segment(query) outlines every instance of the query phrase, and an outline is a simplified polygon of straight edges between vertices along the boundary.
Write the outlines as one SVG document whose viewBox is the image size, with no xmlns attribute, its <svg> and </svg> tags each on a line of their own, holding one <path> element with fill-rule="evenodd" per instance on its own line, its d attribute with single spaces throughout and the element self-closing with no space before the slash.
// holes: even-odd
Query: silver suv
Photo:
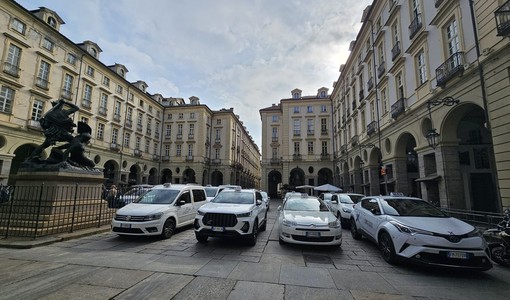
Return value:
<svg viewBox="0 0 510 300">
<path fill-rule="evenodd" d="M 245 189 L 238 188 L 234 189 L 226 189 L 217 195 L 214 199 L 200 207 L 195 218 L 194 225 L 196 238 L 200 242 L 206 242 L 209 237 L 228 237 L 243 238 L 251 245 L 255 245 L 258 232 L 266 230 L 267 218 L 267 209 L 260 192 L 253 189 Z"/>
<path fill-rule="evenodd" d="M 112 231 L 120 235 L 159 235 L 163 238 L 170 238 L 176 228 L 192 224 L 196 213 L 199 207 L 206 203 L 206 194 L 203 186 L 167 183 L 163 185 L 158 185 L 131 203 L 117 210 L 111 225 Z"/>
</svg>

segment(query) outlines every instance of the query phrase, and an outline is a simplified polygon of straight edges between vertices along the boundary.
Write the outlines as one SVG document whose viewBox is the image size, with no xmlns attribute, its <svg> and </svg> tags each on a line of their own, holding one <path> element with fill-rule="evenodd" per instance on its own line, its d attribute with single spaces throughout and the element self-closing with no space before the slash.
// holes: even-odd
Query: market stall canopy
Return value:
<svg viewBox="0 0 510 300">
<path fill-rule="evenodd" d="M 314 188 L 315 191 L 332 192 L 342 192 L 343 190 L 341 188 L 334 186 L 330 184 L 325 184 Z"/>
</svg>

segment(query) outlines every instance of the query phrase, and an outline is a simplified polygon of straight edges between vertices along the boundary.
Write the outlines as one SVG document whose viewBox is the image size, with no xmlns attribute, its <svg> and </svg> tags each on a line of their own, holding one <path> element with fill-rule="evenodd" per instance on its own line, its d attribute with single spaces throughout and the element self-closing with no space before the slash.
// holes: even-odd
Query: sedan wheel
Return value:
<svg viewBox="0 0 510 300">
<path fill-rule="evenodd" d="M 358 232 L 356 224 L 354 219 L 352 217 L 351 221 L 351 225 L 350 228 L 351 236 L 356 240 L 360 240 L 362 237 L 362 235 Z"/>
<path fill-rule="evenodd" d="M 164 224 L 161 236 L 163 239 L 167 239 L 171 237 L 173 235 L 175 228 L 175 221 L 172 219 L 167 219 Z"/>
<path fill-rule="evenodd" d="M 384 260 L 390 264 L 395 264 L 397 261 L 397 259 L 393 243 L 391 238 L 389 234 L 385 232 L 384 232 L 380 234 L 379 241 L 379 247 L 382 254 Z"/>
</svg>

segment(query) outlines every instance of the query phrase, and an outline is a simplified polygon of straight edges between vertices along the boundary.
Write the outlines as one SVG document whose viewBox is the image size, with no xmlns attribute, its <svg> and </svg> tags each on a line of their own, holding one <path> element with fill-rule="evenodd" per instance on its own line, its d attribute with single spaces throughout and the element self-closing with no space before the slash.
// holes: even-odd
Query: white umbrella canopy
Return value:
<svg viewBox="0 0 510 300">
<path fill-rule="evenodd" d="M 330 184 L 325 184 L 314 188 L 315 191 L 334 192 L 342 192 L 343 190 L 341 188 L 334 186 Z"/>
<path fill-rule="evenodd" d="M 294 188 L 299 189 L 311 189 L 315 188 L 315 186 L 307 185 L 300 185 L 302 186 L 297 186 Z"/>
</svg>

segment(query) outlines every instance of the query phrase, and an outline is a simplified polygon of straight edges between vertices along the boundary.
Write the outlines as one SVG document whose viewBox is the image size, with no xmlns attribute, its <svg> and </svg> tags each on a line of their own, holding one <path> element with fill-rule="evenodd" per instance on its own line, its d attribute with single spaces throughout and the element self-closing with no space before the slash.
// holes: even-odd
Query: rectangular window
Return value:
<svg viewBox="0 0 510 300">
<path fill-rule="evenodd" d="M 103 140 L 104 136 L 105 125 L 102 123 L 98 123 L 96 136 L 97 140 Z"/>
<path fill-rule="evenodd" d="M 178 115 L 178 119 L 183 119 L 183 113 L 179 113 Z"/>
<path fill-rule="evenodd" d="M 301 135 L 300 130 L 300 120 L 294 120 L 294 136 L 299 136 Z"/>
<path fill-rule="evenodd" d="M 322 141 L 321 154 L 323 155 L 327 155 L 328 153 L 328 142 L 326 141 Z"/>
<path fill-rule="evenodd" d="M 308 119 L 307 122 L 307 135 L 313 135 L 314 133 L 314 120 L 312 119 Z"/>
<path fill-rule="evenodd" d="M 90 103 L 92 95 L 92 86 L 91 86 L 87 84 L 86 83 L 84 90 L 84 101 L 87 101 L 89 104 L 90 107 Z"/>
<path fill-rule="evenodd" d="M 190 138 L 193 138 L 194 134 L 195 124 L 189 124 L 189 134 Z"/>
<path fill-rule="evenodd" d="M 182 149 L 182 145 L 180 144 L 176 144 L 176 156 L 179 157 L 181 156 Z"/>
<path fill-rule="evenodd" d="M 181 124 L 176 125 L 178 126 L 177 131 L 177 135 L 182 135 L 183 131 L 183 125 Z"/>
<path fill-rule="evenodd" d="M 116 144 L 117 144 L 119 131 L 117 128 L 113 128 L 112 130 L 111 143 Z"/>
<path fill-rule="evenodd" d="M 300 112 L 299 107 L 300 106 L 295 106 L 294 109 L 294 113 L 299 113 Z"/>
<path fill-rule="evenodd" d="M 49 38 L 44 38 L 42 46 L 43 48 L 51 52 L 53 52 L 54 46 L 54 42 L 48 39 Z"/>
<path fill-rule="evenodd" d="M 277 139 L 278 137 L 278 128 L 274 127 L 272 129 L 272 137 L 273 139 Z"/>
<path fill-rule="evenodd" d="M 135 142 L 135 148 L 136 150 L 140 150 L 141 142 L 141 138 L 137 136 Z"/>
<path fill-rule="evenodd" d="M 48 89 L 49 81 L 50 65 L 47 61 L 42 60 L 40 64 L 39 70 L 37 78 L 36 85 L 44 89 Z"/>
<path fill-rule="evenodd" d="M 142 126 L 143 124 L 143 114 L 139 113 L 138 114 L 137 121 L 137 125 L 138 125 Z"/>
<path fill-rule="evenodd" d="M 273 115 L 272 118 L 272 122 L 278 122 L 278 116 L 277 115 Z"/>
<path fill-rule="evenodd" d="M 221 125 L 221 119 L 217 119 L 217 125 Z"/>
<path fill-rule="evenodd" d="M 313 154 L 314 149 L 314 145 L 313 141 L 308 141 L 307 146 L 308 153 L 309 155 Z"/>
<path fill-rule="evenodd" d="M 129 93 L 128 101 L 129 100 L 131 102 L 135 101 L 134 100 L 134 94 L 133 93 Z"/>
<path fill-rule="evenodd" d="M 172 115 L 170 112 L 167 116 L 169 120 L 172 120 Z"/>
<path fill-rule="evenodd" d="M 195 114 L 196 113 L 192 112 L 190 114 L 190 119 L 195 119 Z"/>
<path fill-rule="evenodd" d="M 67 53 L 66 58 L 66 62 L 72 65 L 76 65 L 76 61 L 77 59 L 75 55 L 71 53 Z"/>
<path fill-rule="evenodd" d="M 121 112 L 121 105 L 122 105 L 120 101 L 116 101 L 115 104 L 114 111 L 114 115 L 118 118 L 120 118 Z"/>
<path fill-rule="evenodd" d="M 403 84 L 402 73 L 398 73 L 395 79 L 396 80 L 397 96 L 397 100 L 403 99 L 404 97 L 404 88 Z"/>
<path fill-rule="evenodd" d="M 307 113 L 313 113 L 313 106 L 307 106 Z"/>
<path fill-rule="evenodd" d="M 125 147 L 129 147 L 130 141 L 130 133 L 125 133 L 124 136 L 124 145 Z"/>
<path fill-rule="evenodd" d="M 376 119 L 375 102 L 373 101 L 370 102 L 370 106 L 371 120 L 373 121 L 377 120 Z M 382 92 L 381 93 L 382 95 Z"/>
<path fill-rule="evenodd" d="M 14 18 L 11 23 L 11 28 L 19 33 L 24 35 L 26 31 L 26 25 L 18 19 Z"/>
<path fill-rule="evenodd" d="M 167 124 L 166 127 L 166 131 L 165 135 L 166 137 L 170 137 L 171 135 L 171 127 L 173 127 L 169 124 Z"/>
<path fill-rule="evenodd" d="M 278 159 L 278 148 L 272 148 L 272 158 L 274 159 Z"/>
<path fill-rule="evenodd" d="M 144 149 L 145 153 L 149 153 L 150 144 L 150 140 L 148 138 L 145 142 L 145 146 Z"/>
<path fill-rule="evenodd" d="M 321 112 L 327 112 L 327 106 L 325 105 L 321 105 Z"/>
<path fill-rule="evenodd" d="M 427 72 L 425 60 L 425 55 L 423 50 L 421 50 L 418 54 L 416 58 L 417 69 L 418 73 L 418 76 L 419 86 L 427 81 Z"/>
<path fill-rule="evenodd" d="M 73 92 L 73 87 L 74 77 L 69 74 L 65 74 L 64 79 L 64 83 L 62 93 L 63 98 L 70 99 L 72 98 Z"/>
<path fill-rule="evenodd" d="M 104 93 L 102 93 L 101 96 L 100 104 L 100 108 L 106 109 L 108 104 L 108 95 Z"/>
<path fill-rule="evenodd" d="M 42 117 L 43 113 L 44 102 L 41 100 L 35 99 L 33 104 L 32 111 L 31 120 L 37 121 L 38 120 Z"/>
<path fill-rule="evenodd" d="M 123 92 L 123 87 L 121 85 L 117 85 L 117 87 L 116 91 L 118 94 L 122 94 Z"/>
<path fill-rule="evenodd" d="M 216 148 L 215 151 L 215 159 L 220 159 L 220 149 Z"/>
<path fill-rule="evenodd" d="M 294 155 L 296 155 L 300 154 L 300 143 L 298 142 L 294 142 Z"/>
<path fill-rule="evenodd" d="M 188 156 L 191 156 L 192 158 L 193 154 L 193 144 L 188 144 Z"/>
<path fill-rule="evenodd" d="M 170 156 L 170 145 L 165 145 L 164 150 L 164 156 L 170 157 L 168 156 Z"/>
<path fill-rule="evenodd" d="M 221 129 L 216 129 L 215 132 L 215 137 L 216 141 L 220 141 L 221 139 Z"/>
<path fill-rule="evenodd" d="M 18 76 L 20 68 L 19 69 L 20 64 L 21 52 L 21 48 L 16 46 L 17 45 L 10 44 L 9 46 L 8 53 L 6 59 L 4 63 L 3 71 L 9 74 L 14 76 Z"/>
<path fill-rule="evenodd" d="M 325 118 L 321 118 L 321 133 L 323 133 L 327 132 L 327 119 Z"/>
<path fill-rule="evenodd" d="M 381 91 L 381 96 L 382 102 L 381 100 L 382 110 L 383 114 L 386 114 L 388 111 L 388 105 L 387 92 L 386 88 L 383 88 Z"/>
<path fill-rule="evenodd" d="M 103 79 L 102 84 L 105 86 L 109 87 L 110 85 L 110 79 L 108 77 L 104 76 Z"/>
<path fill-rule="evenodd" d="M 133 109 L 130 107 L 128 107 L 127 110 L 126 120 L 132 121 L 133 115 Z"/>
<path fill-rule="evenodd" d="M 93 67 L 89 66 L 87 66 L 86 74 L 92 77 L 94 77 L 95 69 Z"/>
<path fill-rule="evenodd" d="M 455 19 L 454 19 L 447 25 L 446 29 L 446 33 L 448 50 L 448 55 L 450 56 L 460 51 L 459 39 L 458 32 L 457 23 Z"/>
<path fill-rule="evenodd" d="M 158 143 L 154 143 L 153 152 L 154 155 L 158 155 L 158 151 L 159 147 Z"/>
</svg>

